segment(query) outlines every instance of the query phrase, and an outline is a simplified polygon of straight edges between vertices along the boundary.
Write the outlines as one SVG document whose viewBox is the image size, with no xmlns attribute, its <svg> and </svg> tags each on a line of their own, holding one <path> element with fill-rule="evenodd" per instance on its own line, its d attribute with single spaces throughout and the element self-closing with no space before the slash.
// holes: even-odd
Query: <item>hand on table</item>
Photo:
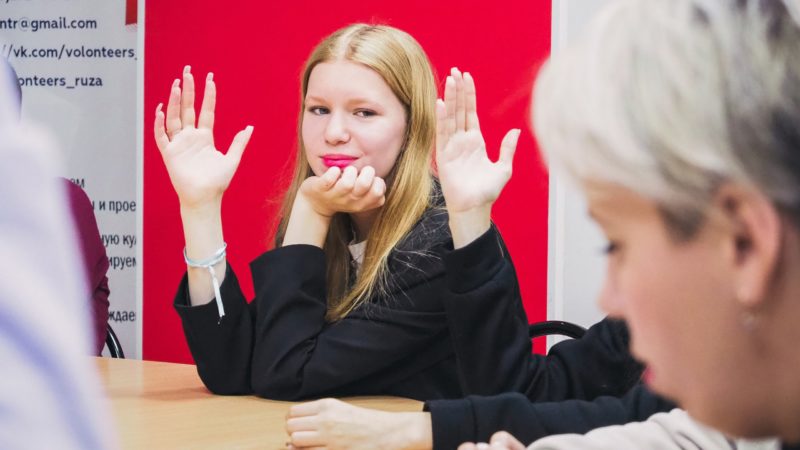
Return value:
<svg viewBox="0 0 800 450">
<path fill-rule="evenodd" d="M 357 407 L 335 399 L 325 399 L 291 406 L 286 423 L 290 449 L 309 449 L 324 448 L 329 450 L 344 449 L 360 450 L 373 449 L 395 450 L 428 449 L 432 447 L 432 434 L 429 414 L 420 412 L 416 413 L 394 413 Z"/>
</svg>

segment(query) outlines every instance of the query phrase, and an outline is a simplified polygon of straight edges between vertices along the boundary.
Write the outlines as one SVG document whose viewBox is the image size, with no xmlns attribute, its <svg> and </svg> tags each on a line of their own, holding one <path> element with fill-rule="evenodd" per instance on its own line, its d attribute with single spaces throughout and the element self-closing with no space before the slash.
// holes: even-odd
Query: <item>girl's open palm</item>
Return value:
<svg viewBox="0 0 800 450">
<path fill-rule="evenodd" d="M 439 178 L 448 209 L 451 213 L 462 212 L 481 207 L 489 207 L 496 200 L 512 173 L 512 162 L 520 130 L 512 129 L 507 133 L 502 142 L 498 162 L 492 162 L 487 156 L 485 143 L 480 129 L 476 109 L 476 97 L 474 81 L 468 72 L 463 74 L 454 68 L 446 82 L 444 100 L 438 100 L 436 105 L 437 123 L 436 158 Z"/>
<path fill-rule="evenodd" d="M 183 207 L 197 207 L 219 201 L 227 188 L 239 164 L 243 152 L 251 136 L 253 129 L 250 125 L 236 135 L 226 154 L 221 153 L 215 146 L 213 132 L 216 97 L 216 91 L 213 74 L 209 73 L 206 79 L 205 90 L 199 116 L 196 123 L 194 102 L 195 98 L 194 80 L 188 65 L 183 72 L 183 87 L 182 91 L 180 80 L 176 79 L 172 86 L 165 116 L 160 103 L 156 109 L 154 128 L 155 139 L 175 190 Z"/>
</svg>

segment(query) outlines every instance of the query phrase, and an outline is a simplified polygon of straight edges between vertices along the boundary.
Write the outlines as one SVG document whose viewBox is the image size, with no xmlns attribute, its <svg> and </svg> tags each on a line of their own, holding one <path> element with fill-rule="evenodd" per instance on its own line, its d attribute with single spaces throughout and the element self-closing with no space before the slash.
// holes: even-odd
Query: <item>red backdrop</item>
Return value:
<svg viewBox="0 0 800 450">
<path fill-rule="evenodd" d="M 255 132 L 224 200 L 223 217 L 229 259 L 249 297 L 253 295 L 247 264 L 267 248 L 287 161 L 295 150 L 296 123 L 299 107 L 299 75 L 304 61 L 317 41 L 332 31 L 353 22 L 387 23 L 411 33 L 427 52 L 441 78 L 453 65 L 472 73 L 476 80 L 481 124 L 492 158 L 496 158 L 499 142 L 509 127 L 523 128 L 511 181 L 495 207 L 494 217 L 507 242 L 521 278 L 523 297 L 531 321 L 546 318 L 548 180 L 526 122 L 534 72 L 550 51 L 550 0 L 508 0 L 500 2 L 433 2 L 426 0 L 387 2 L 338 1 L 248 2 L 248 6 L 209 0 L 147 2 L 145 16 L 145 47 L 144 264 L 143 357 L 151 360 L 192 362 L 172 301 L 179 280 L 185 269 L 181 255 L 183 244 L 178 202 L 153 140 L 151 125 L 156 104 L 166 101 L 171 81 L 180 75 L 183 65 L 191 64 L 201 90 L 205 73 L 213 70 L 218 88 L 216 130 L 217 148 L 227 148 L 234 134 L 248 124 L 254 125 Z"/>
</svg>

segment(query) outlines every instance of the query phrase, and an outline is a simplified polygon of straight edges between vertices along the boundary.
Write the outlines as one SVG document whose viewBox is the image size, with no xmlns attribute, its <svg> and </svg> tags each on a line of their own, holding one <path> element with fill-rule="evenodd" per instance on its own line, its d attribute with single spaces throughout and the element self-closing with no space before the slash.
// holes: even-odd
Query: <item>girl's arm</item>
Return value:
<svg viewBox="0 0 800 450">
<path fill-rule="evenodd" d="M 205 91 L 199 116 L 196 121 L 194 104 L 195 96 L 194 80 L 188 65 L 183 72 L 183 91 L 177 78 L 172 85 L 165 117 L 161 104 L 156 108 L 154 128 L 155 139 L 175 190 L 179 198 L 184 231 L 186 256 L 191 260 L 200 261 L 208 259 L 224 245 L 221 216 L 221 204 L 223 193 L 227 188 L 239 164 L 243 152 L 251 136 L 253 128 L 249 126 L 238 132 L 225 155 L 216 149 L 213 134 L 216 91 L 213 74 L 209 73 L 206 79 Z M 187 270 L 191 305 L 200 305 L 208 303 L 215 297 L 209 270 L 189 266 Z M 223 257 L 213 268 L 220 283 L 225 275 L 226 261 Z"/>
</svg>

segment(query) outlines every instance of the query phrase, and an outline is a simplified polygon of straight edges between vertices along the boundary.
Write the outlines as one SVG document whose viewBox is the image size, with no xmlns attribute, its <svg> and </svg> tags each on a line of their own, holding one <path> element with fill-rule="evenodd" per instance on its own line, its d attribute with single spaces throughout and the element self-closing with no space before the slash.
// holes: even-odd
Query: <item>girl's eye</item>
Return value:
<svg viewBox="0 0 800 450">
<path fill-rule="evenodd" d="M 377 113 L 371 110 L 362 110 L 355 111 L 355 115 L 361 117 L 371 117 L 376 115 Z"/>
<path fill-rule="evenodd" d="M 312 106 L 307 108 L 308 111 L 313 114 L 317 115 L 321 115 L 326 114 L 329 112 L 327 108 L 318 106 Z"/>
</svg>

